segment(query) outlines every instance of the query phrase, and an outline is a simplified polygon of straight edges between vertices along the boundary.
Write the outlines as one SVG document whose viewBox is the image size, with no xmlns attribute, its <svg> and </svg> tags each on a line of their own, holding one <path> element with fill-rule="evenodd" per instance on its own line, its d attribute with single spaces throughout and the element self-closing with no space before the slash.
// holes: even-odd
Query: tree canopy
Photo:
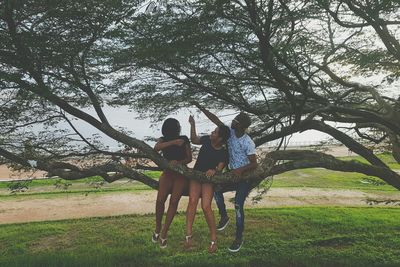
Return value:
<svg viewBox="0 0 400 267">
<path fill-rule="evenodd" d="M 316 0 L 310 1 L 261 0 L 229 1 L 221 0 L 159 1 L 154 12 L 140 12 L 145 2 L 116 0 L 78 2 L 74 1 L 6 0 L 0 3 L 0 134 L 0 158 L 2 162 L 43 170 L 66 179 L 76 179 L 98 174 L 110 182 L 127 176 L 156 188 L 158 183 L 141 171 L 150 168 L 140 163 L 151 161 L 160 168 L 173 169 L 196 179 L 207 180 L 205 176 L 188 168 L 171 166 L 145 142 L 132 137 L 126 131 L 113 127 L 102 107 L 106 105 L 130 107 L 145 116 L 162 121 L 169 113 L 191 105 L 193 99 L 209 109 L 231 109 L 249 113 L 254 122 L 250 133 L 258 146 L 307 130 L 316 130 L 327 134 L 365 159 L 367 163 L 340 160 L 321 152 L 285 150 L 280 146 L 260 158 L 258 170 L 238 179 L 230 173 L 214 177 L 212 182 L 228 186 L 239 179 L 250 179 L 255 186 L 267 177 L 295 169 L 321 167 L 337 171 L 358 172 L 378 177 L 400 190 L 400 176 L 379 159 L 370 145 L 389 147 L 395 159 L 400 163 L 400 97 L 399 92 L 400 62 L 400 4 L 396 1 L 343 0 L 339 1 Z M 131 147 L 131 151 L 108 151 L 95 136 L 85 136 L 73 125 L 76 119 L 81 120 L 122 144 Z M 137 164 L 132 168 L 123 164 L 120 158 L 137 158 Z M 56 126 L 62 120 L 71 127 L 61 130 Z M 40 131 L 31 130 L 34 125 L 40 126 Z M 88 113 L 90 109 L 95 111 L 95 116 Z"/>
</svg>

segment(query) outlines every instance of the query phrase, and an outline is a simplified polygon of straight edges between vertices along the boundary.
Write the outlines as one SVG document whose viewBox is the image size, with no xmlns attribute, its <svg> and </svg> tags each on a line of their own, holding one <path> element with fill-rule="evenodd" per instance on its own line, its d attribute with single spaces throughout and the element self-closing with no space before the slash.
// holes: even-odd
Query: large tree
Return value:
<svg viewBox="0 0 400 267">
<path fill-rule="evenodd" d="M 310 130 L 324 132 L 369 162 L 343 161 L 321 152 L 284 150 L 279 146 L 259 159 L 260 164 L 256 171 L 241 178 L 251 180 L 255 186 L 268 177 L 294 169 L 320 167 L 338 171 L 357 172 L 378 177 L 400 190 L 400 176 L 379 159 L 366 143 L 389 144 L 395 159 L 400 162 L 400 118 L 398 85 L 400 72 L 400 4 L 396 1 L 367 1 L 361 0 L 327 1 L 323 0 L 305 1 L 270 0 L 266 1 L 178 1 L 159 3 L 155 12 L 141 12 L 141 1 L 24 1 L 6 0 L 0 3 L 0 134 L 0 154 L 2 162 L 43 170 L 66 179 L 77 179 L 97 174 L 110 182 L 125 176 L 157 188 L 157 182 L 146 176 L 142 170 L 150 168 L 139 162 L 152 162 L 160 168 L 173 169 L 196 179 L 208 180 L 204 175 L 184 167 L 171 166 L 144 141 L 133 138 L 128 132 L 114 127 L 103 110 L 104 105 L 125 106 L 160 121 L 169 113 L 190 105 L 193 100 L 210 109 L 231 109 L 250 113 L 254 122 L 251 133 L 258 146 L 274 140 L 280 140 L 295 133 Z M 74 125 L 76 119 L 81 120 L 122 144 L 132 147 L 132 151 L 108 151 L 95 136 L 85 137 Z M 239 179 L 228 173 L 214 177 L 213 182 L 223 185 L 228 191 L 231 184 Z M 129 168 L 119 160 L 127 157 L 137 159 L 138 164 Z M 58 125 L 62 120 L 69 125 L 69 129 L 59 129 Z M 392 92 L 385 92 L 391 86 Z M 95 110 L 93 116 L 88 110 Z"/>
</svg>

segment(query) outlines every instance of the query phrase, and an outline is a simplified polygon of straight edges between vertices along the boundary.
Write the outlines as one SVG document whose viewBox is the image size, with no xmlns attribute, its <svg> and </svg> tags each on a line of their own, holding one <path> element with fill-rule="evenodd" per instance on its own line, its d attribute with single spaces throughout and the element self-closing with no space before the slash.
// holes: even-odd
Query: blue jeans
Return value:
<svg viewBox="0 0 400 267">
<path fill-rule="evenodd" d="M 248 182 L 246 181 L 242 181 L 237 184 L 237 187 L 235 197 L 235 202 L 236 224 L 236 238 L 238 239 L 242 239 L 242 235 L 244 230 L 244 203 L 248 195 L 250 187 Z M 216 192 L 214 193 L 214 197 L 221 216 L 222 217 L 227 216 L 226 207 L 225 203 L 224 202 L 224 197 L 222 192 Z"/>
</svg>

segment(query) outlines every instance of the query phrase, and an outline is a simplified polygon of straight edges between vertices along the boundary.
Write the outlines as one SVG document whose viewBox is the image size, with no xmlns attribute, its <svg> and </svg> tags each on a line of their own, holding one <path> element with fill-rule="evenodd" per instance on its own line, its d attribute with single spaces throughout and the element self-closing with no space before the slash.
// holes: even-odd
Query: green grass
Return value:
<svg viewBox="0 0 400 267">
<path fill-rule="evenodd" d="M 398 191 L 397 189 L 389 185 L 388 185 L 378 178 L 364 175 L 359 173 L 337 172 L 324 169 L 303 169 L 301 170 L 295 170 L 278 175 L 274 177 L 273 187 L 304 187 L 321 188 L 344 189 L 354 189 L 366 191 L 370 190 L 393 191 Z M 385 183 L 382 185 L 377 185 L 372 182 L 381 183 Z"/>
<path fill-rule="evenodd" d="M 152 190 L 150 187 L 144 184 L 127 179 L 123 179 L 112 183 L 108 183 L 98 176 L 94 176 L 92 177 L 70 181 L 66 181 L 59 178 L 31 180 L 27 184 L 28 190 L 22 192 L 12 193 L 9 189 L 10 186 L 19 182 L 0 182 L 0 199 L 8 198 L 27 197 L 34 197 L 38 196 L 43 197 L 58 197 L 63 195 L 76 194 L 102 193 L 131 192 L 135 191 Z M 160 176 L 160 172 L 154 171 L 150 171 L 145 173 L 152 178 L 157 180 Z M 70 184 L 64 188 L 64 184 Z M 59 187 L 55 187 L 58 183 Z"/>
<path fill-rule="evenodd" d="M 73 185 L 66 190 L 62 189 L 55 188 L 54 186 L 31 188 L 24 192 L 12 193 L 8 190 L 0 190 L 0 199 L 19 199 L 17 198 L 31 199 L 40 197 L 41 198 L 57 198 L 72 195 L 104 194 L 116 193 L 129 192 L 137 192 L 141 191 L 154 190 L 147 186 L 139 182 L 130 183 L 108 184 L 102 186 L 98 188 L 92 186 L 86 185 Z"/>
<path fill-rule="evenodd" d="M 30 188 L 39 187 L 50 186 L 54 186 L 57 181 L 62 179 L 58 178 L 53 178 L 49 179 L 37 179 L 33 180 L 28 183 L 29 187 Z M 104 181 L 100 176 L 94 176 L 85 178 L 82 179 L 65 181 L 73 185 L 79 185 L 92 183 Z M 161 173 L 162 172 L 156 171 L 146 171 L 145 174 L 150 177 L 154 179 L 158 179 Z M 0 189 L 7 189 L 12 182 L 0 182 Z"/>
<path fill-rule="evenodd" d="M 287 172 L 274 177 L 273 187 L 304 187 L 321 188 L 344 189 L 352 189 L 366 191 L 372 190 L 387 191 L 398 191 L 397 189 L 387 184 L 379 178 L 365 175 L 360 173 L 340 172 L 319 168 L 312 169 L 304 169 Z M 391 154 L 384 153 L 377 156 L 387 164 L 390 168 L 400 170 L 400 165 L 396 162 Z M 352 157 L 341 157 L 340 160 L 357 160 L 367 164 L 367 161 L 359 156 L 354 156 Z"/>
<path fill-rule="evenodd" d="M 400 169 L 400 164 L 396 162 L 396 161 L 390 153 L 382 153 L 377 155 L 377 157 L 380 159 L 392 169 Z M 347 157 L 338 157 L 338 159 L 345 160 L 355 160 L 359 161 L 363 163 L 370 164 L 365 159 L 360 156 L 351 156 Z"/>
<path fill-rule="evenodd" d="M 184 238 L 184 214 L 177 215 L 171 227 L 167 250 L 162 250 L 151 242 L 150 238 L 154 223 L 154 215 L 138 216 L 126 216 L 6 225 L 0 225 L 0 266 L 7 266 L 386 266 L 400 266 L 400 208 L 347 208 L 325 207 L 307 207 L 303 208 L 285 208 L 253 209 L 246 212 L 245 244 L 238 254 L 230 254 L 226 249 L 232 240 L 234 232 L 233 222 L 224 232 L 218 234 L 219 249 L 215 255 L 208 255 L 206 249 L 208 242 L 208 230 L 203 216 L 199 213 L 196 218 L 193 241 L 195 245 L 193 251 L 185 251 L 181 243 Z M 229 211 L 231 219 L 234 211 Z"/>
<path fill-rule="evenodd" d="M 54 186 L 54 184 L 61 178 L 53 178 L 49 179 L 36 179 L 29 182 L 28 184 L 30 188 L 37 187 L 50 186 Z M 99 176 L 91 176 L 93 177 L 89 177 L 82 179 L 68 181 L 68 183 L 75 184 L 81 184 L 93 182 L 99 182 L 104 180 Z M 0 185 L 0 189 L 8 188 L 9 185 L 13 183 L 14 182 L 1 182 Z"/>
</svg>

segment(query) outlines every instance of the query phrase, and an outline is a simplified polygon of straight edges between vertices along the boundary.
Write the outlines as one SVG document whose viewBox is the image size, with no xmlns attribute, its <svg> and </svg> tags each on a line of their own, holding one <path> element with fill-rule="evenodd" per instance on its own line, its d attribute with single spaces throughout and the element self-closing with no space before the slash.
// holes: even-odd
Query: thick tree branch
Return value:
<svg viewBox="0 0 400 267">
<path fill-rule="evenodd" d="M 372 176 L 378 177 L 394 187 L 400 190 L 400 175 L 393 171 L 387 168 L 365 164 L 354 160 L 348 161 L 339 160 L 334 157 L 333 156 L 318 152 L 302 150 L 287 150 L 283 151 L 275 151 L 268 154 L 275 160 L 293 160 L 291 161 L 277 165 L 272 168 L 270 174 L 275 175 L 292 170 L 299 169 L 320 167 L 336 171 L 351 172 L 357 172 Z"/>
</svg>

